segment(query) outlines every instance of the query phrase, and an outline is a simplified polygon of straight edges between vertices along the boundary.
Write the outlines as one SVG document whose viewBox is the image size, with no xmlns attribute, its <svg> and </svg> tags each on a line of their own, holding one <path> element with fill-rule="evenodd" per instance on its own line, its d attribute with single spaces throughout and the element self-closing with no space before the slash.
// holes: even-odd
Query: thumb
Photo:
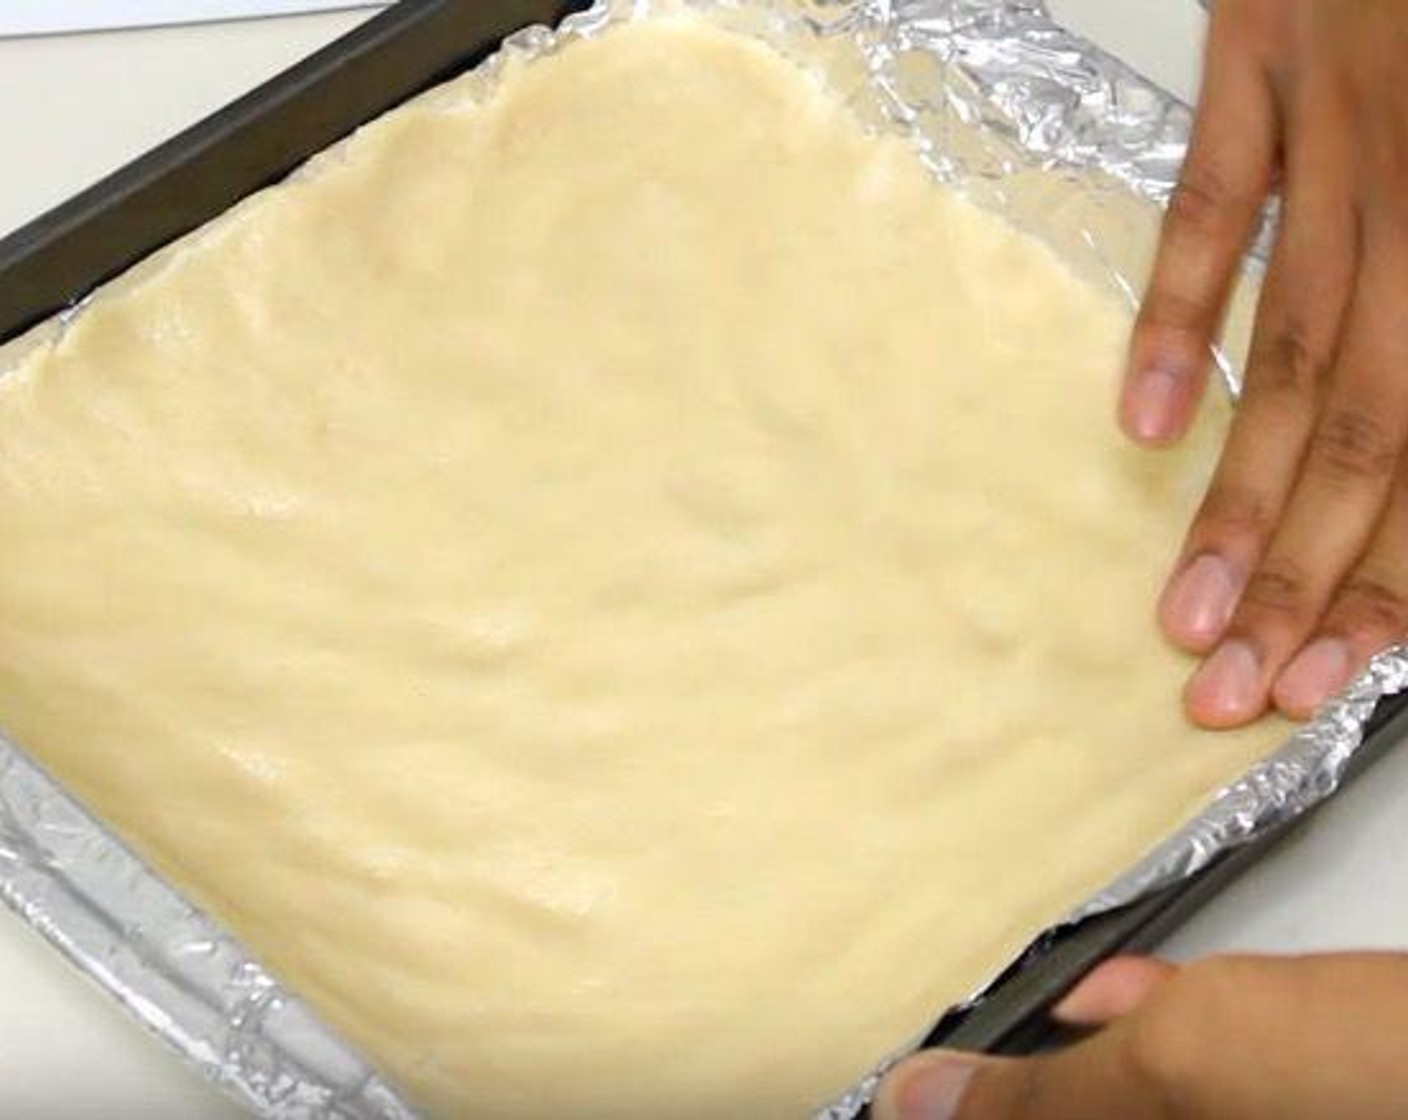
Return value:
<svg viewBox="0 0 1408 1120">
<path fill-rule="evenodd" d="M 874 1120 L 1094 1120 L 1109 1117 L 1124 1120 L 1170 1120 L 1169 1099 L 1151 1079 L 1139 1075 L 1139 1066 L 1122 1053 L 1124 1032 L 1106 1031 L 1070 1049 L 1048 1056 L 1020 1059 L 999 1059 L 946 1051 L 925 1052 L 899 1067 L 881 1088 L 873 1108 Z"/>
</svg>

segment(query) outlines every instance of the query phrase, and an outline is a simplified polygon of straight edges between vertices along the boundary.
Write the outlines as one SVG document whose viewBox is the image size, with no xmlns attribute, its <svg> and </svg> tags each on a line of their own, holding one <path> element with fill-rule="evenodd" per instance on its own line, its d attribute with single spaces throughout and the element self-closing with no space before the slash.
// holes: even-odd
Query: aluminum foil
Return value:
<svg viewBox="0 0 1408 1120">
<path fill-rule="evenodd" d="M 603 0 L 555 30 L 533 28 L 509 39 L 503 51 L 458 85 L 487 95 L 504 65 L 542 55 L 621 22 L 688 7 L 774 44 L 821 74 L 872 128 L 907 134 L 933 173 L 1048 243 L 1081 275 L 1135 299 L 1154 243 L 1159 210 L 1175 184 L 1191 124 L 1189 110 L 1115 59 L 1053 24 L 1040 0 Z M 158 878 L 15 747 L 0 741 L 0 896 L 151 1029 L 257 1114 L 281 1120 L 413 1120 L 412 1110 L 245 950 Z M 1071 916 L 1072 921 L 1115 907 L 1197 871 L 1220 853 L 1312 808 L 1339 787 L 1377 701 L 1408 687 L 1407 648 L 1388 652 L 1281 750 L 1214 798 L 1205 811 Z M 851 1120 L 871 1096 L 884 1065 L 816 1119 Z M 1235 392 L 1238 343 L 1217 354 Z"/>
<path fill-rule="evenodd" d="M 1224 851 L 1304 814 L 1337 791 L 1364 739 L 1364 727 L 1381 700 L 1408 690 L 1408 646 L 1398 646 L 1378 655 L 1348 689 L 1321 709 L 1316 717 L 1296 731 L 1283 747 L 1219 793 L 1204 811 L 1148 854 L 1144 860 L 1083 905 L 1068 919 L 1073 922 L 1128 904 L 1149 893 L 1198 872 Z"/>
<path fill-rule="evenodd" d="M 412 1114 L 360 1059 L 325 1028 L 239 945 L 153 873 L 15 747 L 0 740 L 0 896 L 152 1031 L 192 1061 L 207 1077 L 262 1116 L 284 1120 L 412 1120 Z"/>
</svg>

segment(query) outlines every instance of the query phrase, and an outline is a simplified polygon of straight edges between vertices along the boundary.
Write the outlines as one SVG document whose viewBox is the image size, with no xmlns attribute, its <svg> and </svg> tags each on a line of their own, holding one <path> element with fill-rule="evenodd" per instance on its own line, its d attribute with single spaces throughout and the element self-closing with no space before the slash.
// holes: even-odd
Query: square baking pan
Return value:
<svg viewBox="0 0 1408 1120">
<path fill-rule="evenodd" d="M 0 345 L 82 300 L 88 293 L 173 240 L 211 220 L 254 191 L 278 181 L 310 157 L 404 100 L 473 66 L 495 51 L 506 36 L 530 24 L 553 24 L 588 5 L 587 0 L 403 0 L 339 40 L 48 213 L 0 240 Z M 1116 952 L 1148 948 L 1270 848 L 1292 825 L 1284 825 L 1220 856 L 1196 875 L 1125 907 L 1052 933 L 1011 966 L 979 1001 L 944 1018 L 926 1043 L 999 1053 L 1024 1053 L 1063 1041 L 1045 1013 L 1087 970 Z M 1350 773 L 1361 771 L 1408 731 L 1408 693 L 1380 702 Z"/>
</svg>

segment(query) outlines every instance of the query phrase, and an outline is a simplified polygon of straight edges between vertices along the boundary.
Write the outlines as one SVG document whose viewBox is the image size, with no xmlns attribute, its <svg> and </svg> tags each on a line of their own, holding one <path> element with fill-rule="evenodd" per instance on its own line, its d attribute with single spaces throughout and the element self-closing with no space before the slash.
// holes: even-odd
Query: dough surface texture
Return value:
<svg viewBox="0 0 1408 1120">
<path fill-rule="evenodd" d="M 437 1120 L 803 1120 L 983 981 L 1040 928 L 1100 887 L 1276 742 L 1280 727 L 1213 736 L 1185 725 L 1176 698 L 1187 663 L 1161 644 L 1151 618 L 1154 595 L 1211 461 L 1220 415 L 1184 451 L 1148 456 L 1123 445 L 1110 414 L 1129 315 L 1037 245 L 934 183 L 904 143 L 867 136 L 830 92 L 771 48 L 684 18 L 641 23 L 512 71 L 487 101 L 443 92 L 379 120 L 306 174 L 252 199 L 94 302 L 58 342 L 34 348 L 0 384 L 0 725 L 165 874 L 210 911 Z"/>
</svg>

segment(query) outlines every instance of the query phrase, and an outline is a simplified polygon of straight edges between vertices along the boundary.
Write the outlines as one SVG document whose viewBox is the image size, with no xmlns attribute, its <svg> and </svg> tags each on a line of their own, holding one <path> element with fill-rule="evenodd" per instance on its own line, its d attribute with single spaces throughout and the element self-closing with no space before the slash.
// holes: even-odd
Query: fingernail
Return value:
<svg viewBox="0 0 1408 1120">
<path fill-rule="evenodd" d="M 1235 639 L 1223 642 L 1194 675 L 1188 686 L 1188 701 L 1195 717 L 1205 724 L 1218 727 L 1244 723 L 1260 714 L 1264 706 L 1264 699 L 1261 694 L 1260 663 L 1255 650 L 1247 642 Z"/>
<path fill-rule="evenodd" d="M 1140 441 L 1155 442 L 1168 439 L 1175 434 L 1176 409 L 1183 379 L 1168 369 L 1155 367 L 1139 374 L 1130 390 L 1127 405 L 1127 419 L 1130 432 Z"/>
<path fill-rule="evenodd" d="M 896 1089 L 895 1100 L 899 1120 L 952 1120 L 957 1114 L 964 1095 L 975 1069 L 974 1062 L 964 1057 L 945 1057 L 938 1060 L 927 1060 L 906 1077 Z"/>
<path fill-rule="evenodd" d="M 1350 654 L 1347 645 L 1338 638 L 1323 637 L 1310 644 L 1294 658 L 1278 679 L 1275 690 L 1277 705 L 1295 714 L 1309 714 L 1342 688 L 1348 681 L 1350 674 Z"/>
<path fill-rule="evenodd" d="M 1237 581 L 1229 564 L 1219 556 L 1210 553 L 1199 556 L 1172 581 L 1165 593 L 1162 612 L 1166 628 L 1178 639 L 1191 644 L 1208 643 L 1217 639 L 1228 624 L 1236 604 L 1239 589 Z"/>
</svg>

